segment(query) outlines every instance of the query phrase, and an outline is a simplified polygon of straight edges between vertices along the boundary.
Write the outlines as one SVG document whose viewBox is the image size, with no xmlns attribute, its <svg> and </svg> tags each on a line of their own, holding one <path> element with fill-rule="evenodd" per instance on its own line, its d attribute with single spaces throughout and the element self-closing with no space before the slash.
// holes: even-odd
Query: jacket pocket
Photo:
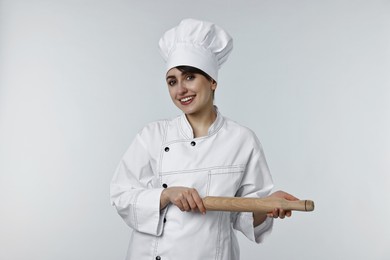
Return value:
<svg viewBox="0 0 390 260">
<path fill-rule="evenodd" d="M 208 178 L 206 192 L 207 196 L 225 196 L 234 197 L 240 185 L 243 176 L 244 170 L 244 166 L 228 166 L 226 167 L 222 167 L 210 169 L 208 173 Z"/>
<path fill-rule="evenodd" d="M 206 195 L 206 191 L 208 176 L 208 170 L 188 170 L 190 171 L 175 172 L 171 173 L 167 173 L 161 174 L 161 182 L 164 187 L 183 186 L 184 187 L 195 188 L 198 192 L 201 197 L 203 197 Z"/>
</svg>

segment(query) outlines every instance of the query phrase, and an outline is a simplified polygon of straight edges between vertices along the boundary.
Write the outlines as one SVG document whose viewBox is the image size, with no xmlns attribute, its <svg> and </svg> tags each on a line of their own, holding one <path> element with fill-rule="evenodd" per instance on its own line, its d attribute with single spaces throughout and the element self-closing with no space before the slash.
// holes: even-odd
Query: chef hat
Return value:
<svg viewBox="0 0 390 260">
<path fill-rule="evenodd" d="M 167 31 L 162 37 L 159 42 L 160 52 L 166 63 L 166 73 L 172 68 L 178 66 L 190 66 L 195 67 L 203 71 L 217 81 L 218 75 L 218 70 L 227 59 L 233 47 L 233 41 L 230 35 L 221 28 L 213 23 L 191 19 L 186 19 L 181 21 L 179 25 Z"/>
</svg>

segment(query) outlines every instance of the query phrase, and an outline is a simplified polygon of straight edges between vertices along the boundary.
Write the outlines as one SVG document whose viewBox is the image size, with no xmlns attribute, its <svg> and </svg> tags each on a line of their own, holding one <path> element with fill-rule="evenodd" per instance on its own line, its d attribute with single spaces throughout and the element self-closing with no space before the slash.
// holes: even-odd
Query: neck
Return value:
<svg viewBox="0 0 390 260">
<path fill-rule="evenodd" d="M 192 114 L 186 114 L 186 116 L 193 130 L 193 133 L 195 138 L 205 136 L 209 133 L 208 132 L 209 128 L 215 120 L 217 116 L 216 110 L 215 109 L 213 105 L 209 110 L 202 112 L 204 113 Z"/>
</svg>

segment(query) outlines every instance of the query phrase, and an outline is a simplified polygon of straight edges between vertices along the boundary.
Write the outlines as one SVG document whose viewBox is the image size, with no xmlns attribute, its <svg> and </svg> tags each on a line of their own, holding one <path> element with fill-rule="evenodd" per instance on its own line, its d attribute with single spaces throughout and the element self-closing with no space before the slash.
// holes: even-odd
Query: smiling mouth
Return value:
<svg viewBox="0 0 390 260">
<path fill-rule="evenodd" d="M 180 99 L 181 104 L 186 105 L 190 104 L 193 100 L 194 98 L 194 96 L 190 96 Z"/>
</svg>

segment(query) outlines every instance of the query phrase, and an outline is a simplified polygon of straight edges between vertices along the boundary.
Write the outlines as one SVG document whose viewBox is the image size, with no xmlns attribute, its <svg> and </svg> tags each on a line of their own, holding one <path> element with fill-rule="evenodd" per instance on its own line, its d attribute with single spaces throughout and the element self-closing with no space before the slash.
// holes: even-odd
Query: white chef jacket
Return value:
<svg viewBox="0 0 390 260">
<path fill-rule="evenodd" d="M 195 188 L 201 196 L 256 197 L 263 197 L 268 195 L 273 187 L 272 181 L 261 145 L 256 136 L 252 131 L 222 116 L 218 110 L 216 120 L 210 127 L 207 136 L 194 138 L 192 128 L 184 114 L 171 120 L 152 122 L 139 132 L 121 160 L 113 177 L 110 188 L 111 204 L 115 206 L 119 214 L 131 229 L 130 241 L 126 260 L 239 260 L 239 249 L 235 231 L 238 230 L 251 240 L 260 243 L 266 233 L 271 231 L 273 220 L 269 218 L 254 229 L 252 213 L 237 213 L 208 211 L 204 216 L 198 212 L 183 212 L 171 203 L 160 211 L 160 195 L 165 186 L 182 186 Z"/>
</svg>

